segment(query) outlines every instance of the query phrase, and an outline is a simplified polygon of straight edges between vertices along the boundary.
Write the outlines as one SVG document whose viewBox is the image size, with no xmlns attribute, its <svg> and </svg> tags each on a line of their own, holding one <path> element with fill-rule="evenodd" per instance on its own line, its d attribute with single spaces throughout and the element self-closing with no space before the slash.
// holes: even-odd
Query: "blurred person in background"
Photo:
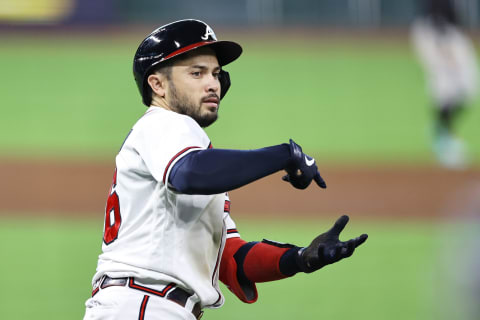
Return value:
<svg viewBox="0 0 480 320">
<path fill-rule="evenodd" d="M 432 143 L 433 151 L 439 163 L 448 168 L 465 168 L 468 164 L 468 152 L 465 144 L 455 133 L 455 125 L 458 121 L 459 116 L 475 95 L 477 91 L 478 72 L 475 51 L 472 43 L 461 30 L 460 21 L 451 0 L 423 0 L 422 5 L 422 14 L 414 22 L 412 28 L 412 38 L 415 50 L 426 73 L 429 89 L 433 100 L 434 118 L 433 139 Z"/>
</svg>

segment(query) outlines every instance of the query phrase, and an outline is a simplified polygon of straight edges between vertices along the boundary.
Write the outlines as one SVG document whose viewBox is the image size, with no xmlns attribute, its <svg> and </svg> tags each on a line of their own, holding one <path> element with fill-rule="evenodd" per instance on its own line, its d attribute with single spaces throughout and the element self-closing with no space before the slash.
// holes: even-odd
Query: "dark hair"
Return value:
<svg viewBox="0 0 480 320">
<path fill-rule="evenodd" d="M 177 60 L 175 59 L 170 59 L 156 66 L 154 66 L 147 76 L 147 79 L 149 75 L 156 73 L 160 73 L 164 75 L 170 80 L 172 70 L 173 62 L 172 60 Z"/>
</svg>

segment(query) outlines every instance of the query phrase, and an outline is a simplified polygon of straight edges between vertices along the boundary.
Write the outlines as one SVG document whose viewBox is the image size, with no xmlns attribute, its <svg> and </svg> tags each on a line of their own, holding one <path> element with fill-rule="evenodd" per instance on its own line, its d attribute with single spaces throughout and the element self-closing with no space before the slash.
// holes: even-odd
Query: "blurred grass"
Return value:
<svg viewBox="0 0 480 320">
<path fill-rule="evenodd" d="M 391 161 L 430 162 L 430 108 L 422 73 L 407 41 L 400 39 L 396 41 L 332 41 L 319 36 L 311 41 L 298 41 L 286 37 L 279 42 L 257 39 L 242 41 L 245 54 L 238 60 L 225 68 L 231 73 L 233 84 L 221 107 L 220 120 L 207 130 L 214 146 L 220 148 L 253 148 L 285 142 L 293 138 L 321 161 L 350 162 L 353 156 L 356 162 L 387 162 Z M 74 34 L 70 37 L 39 36 L 0 38 L 0 65 L 2 72 L 2 102 L 0 122 L 0 155 L 63 157 L 86 157 L 103 160 L 112 158 L 132 125 L 145 109 L 141 104 L 131 71 L 132 58 L 140 38 L 124 37 L 120 34 L 91 38 Z M 480 157 L 480 108 L 476 106 L 464 116 L 459 127 L 461 136 L 465 138 L 478 161 Z"/>
<path fill-rule="evenodd" d="M 218 310 L 206 310 L 206 319 L 378 319 L 451 319 L 445 311 L 443 302 L 451 298 L 444 278 L 439 272 L 439 250 L 441 241 L 440 224 L 424 222 L 374 222 L 352 218 L 340 239 L 347 239 L 367 232 L 370 238 L 351 258 L 310 275 L 300 274 L 292 278 L 270 283 L 258 284 L 259 301 L 251 306 L 239 302 L 225 287 L 221 287 L 227 299 L 225 306 Z M 95 220 L 68 220 L 13 218 L 2 218 L 0 225 L 1 262 L 0 272 L 3 276 L 0 297 L 1 304 L 0 319 L 78 319 L 83 317 L 85 300 L 89 297 L 91 278 L 95 270 L 97 255 L 100 251 L 103 216 Z M 307 245 L 313 236 L 329 228 L 334 220 L 321 218 L 302 221 L 296 220 L 251 220 L 241 219 L 236 222 L 244 239 L 251 241 L 265 238 L 302 245 Z M 438 301 L 437 289 L 443 289 L 443 300 Z M 460 319 L 458 311 L 454 312 L 456 318 Z"/>
</svg>

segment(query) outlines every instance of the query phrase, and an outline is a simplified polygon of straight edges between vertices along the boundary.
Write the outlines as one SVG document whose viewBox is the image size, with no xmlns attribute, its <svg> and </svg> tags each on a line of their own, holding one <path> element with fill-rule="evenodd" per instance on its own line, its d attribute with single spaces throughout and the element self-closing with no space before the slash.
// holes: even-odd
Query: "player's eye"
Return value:
<svg viewBox="0 0 480 320">
<path fill-rule="evenodd" d="M 219 79 L 220 77 L 220 73 L 218 72 L 214 73 L 213 72 L 213 76 L 215 79 Z"/>
<path fill-rule="evenodd" d="M 191 75 L 194 77 L 200 77 L 201 73 L 202 72 L 196 71 L 192 72 L 191 71 Z"/>
</svg>

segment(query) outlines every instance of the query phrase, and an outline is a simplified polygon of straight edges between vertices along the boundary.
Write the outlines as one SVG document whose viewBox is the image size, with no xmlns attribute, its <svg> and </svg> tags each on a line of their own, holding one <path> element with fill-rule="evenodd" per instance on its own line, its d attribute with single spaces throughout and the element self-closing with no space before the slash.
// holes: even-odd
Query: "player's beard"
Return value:
<svg viewBox="0 0 480 320">
<path fill-rule="evenodd" d="M 171 96 L 169 103 L 170 107 L 177 112 L 191 117 L 202 127 L 207 127 L 216 121 L 218 117 L 218 111 L 214 113 L 212 112 L 207 112 L 202 114 L 202 100 L 196 103 L 190 99 L 188 95 L 182 94 L 177 91 L 175 85 L 171 82 L 169 82 L 169 89 Z"/>
</svg>

